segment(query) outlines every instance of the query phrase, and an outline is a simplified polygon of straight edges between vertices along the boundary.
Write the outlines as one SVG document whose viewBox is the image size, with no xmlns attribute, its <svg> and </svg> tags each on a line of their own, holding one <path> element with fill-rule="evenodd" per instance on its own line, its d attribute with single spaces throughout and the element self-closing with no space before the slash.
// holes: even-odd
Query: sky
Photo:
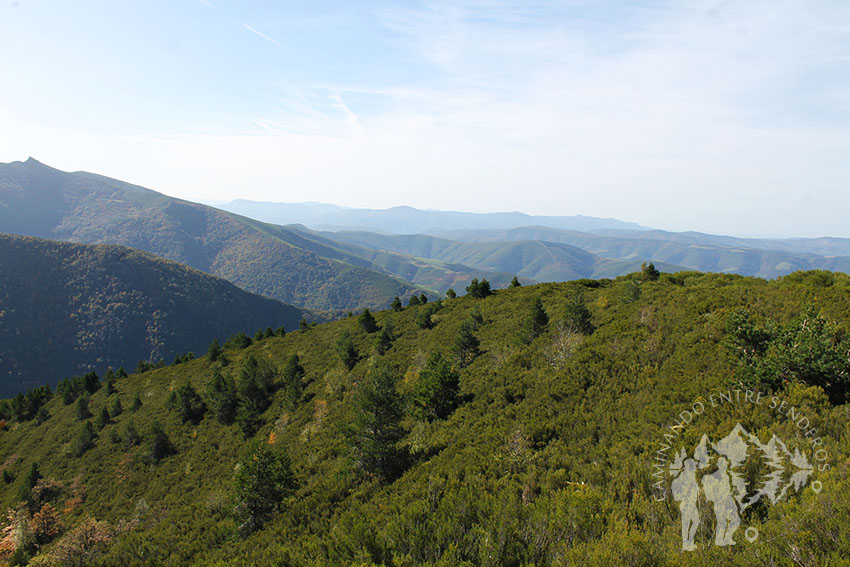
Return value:
<svg viewBox="0 0 850 567">
<path fill-rule="evenodd" d="M 609 1 L 295 2 L 200 0 L 90 1 L 0 0 L 0 163 L 33 158 L 60 169 L 93 171 L 194 201 L 223 202 L 236 198 L 285 202 L 313 201 L 374 208 L 407 205 L 430 209 L 612 217 L 658 228 L 742 235 L 850 236 L 850 3 L 846 0 Z"/>
</svg>

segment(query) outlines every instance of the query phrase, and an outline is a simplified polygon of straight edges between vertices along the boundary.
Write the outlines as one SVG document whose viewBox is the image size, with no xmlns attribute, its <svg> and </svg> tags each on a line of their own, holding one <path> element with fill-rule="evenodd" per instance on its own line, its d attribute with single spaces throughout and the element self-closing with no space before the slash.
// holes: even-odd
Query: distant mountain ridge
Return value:
<svg viewBox="0 0 850 567">
<path fill-rule="evenodd" d="M 320 203 L 285 203 L 263 202 L 239 199 L 218 206 L 222 209 L 267 222 L 279 224 L 300 223 L 314 229 L 337 230 L 343 229 L 356 230 L 367 230 L 400 234 L 410 234 L 438 230 L 481 228 L 481 229 L 506 228 L 537 225 L 570 230 L 617 229 L 642 230 L 640 224 L 609 218 L 599 218 L 580 215 L 570 216 L 554 216 L 532 215 L 520 212 L 474 213 L 466 212 L 425 210 L 407 206 L 398 206 L 386 209 L 368 209 L 350 208 Z"/>
<path fill-rule="evenodd" d="M 252 332 L 268 326 L 295 329 L 302 317 L 315 318 L 309 312 L 243 291 L 225 280 L 137 250 L 115 245 L 83 245 L 0 233 L 0 396 L 45 383 L 54 384 L 64 377 L 93 370 L 101 373 L 108 367 L 133 369 L 139 360 L 172 360 L 176 354 L 191 351 L 203 355 L 212 338 L 225 339 L 238 331 Z"/>
</svg>

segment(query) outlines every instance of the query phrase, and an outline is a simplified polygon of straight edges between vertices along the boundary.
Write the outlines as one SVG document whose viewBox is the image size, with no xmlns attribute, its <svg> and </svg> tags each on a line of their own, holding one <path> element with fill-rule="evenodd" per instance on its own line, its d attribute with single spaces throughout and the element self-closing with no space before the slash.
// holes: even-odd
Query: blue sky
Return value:
<svg viewBox="0 0 850 567">
<path fill-rule="evenodd" d="M 0 162 L 33 157 L 61 169 L 95 171 L 191 200 L 224 201 L 236 198 L 293 202 L 309 200 L 372 208 L 406 204 L 424 208 L 611 216 L 661 228 L 739 234 L 850 235 L 850 2 L 810 0 L 562 2 L 231 2 L 222 0 L 76 1 L 0 0 Z"/>
</svg>

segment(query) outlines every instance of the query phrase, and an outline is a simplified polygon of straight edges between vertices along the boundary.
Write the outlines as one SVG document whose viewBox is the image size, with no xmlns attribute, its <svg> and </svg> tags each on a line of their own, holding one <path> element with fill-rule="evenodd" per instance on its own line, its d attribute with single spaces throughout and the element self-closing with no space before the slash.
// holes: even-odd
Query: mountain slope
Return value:
<svg viewBox="0 0 850 567">
<path fill-rule="evenodd" d="M 8 481 L 0 485 L 0 503 L 12 510 L 11 534 L 29 512 L 17 507 L 24 494 L 35 508 L 49 502 L 64 526 L 33 549 L 44 566 L 84 555 L 87 566 L 136 565 L 475 566 L 682 566 L 793 566 L 804 556 L 808 565 L 841 565 L 850 552 L 850 493 L 846 465 L 850 452 L 848 406 L 830 403 L 822 389 L 786 375 L 758 387 L 801 410 L 820 435 L 832 469 L 815 473 L 821 487 L 790 492 L 782 503 L 753 506 L 743 515 L 735 546 L 714 548 L 713 515 L 706 506 L 694 553 L 683 552 L 677 502 L 654 499 L 652 467 L 665 431 L 698 400 L 707 407 L 685 432 L 688 451 L 706 434 L 727 433 L 737 423 L 766 442 L 773 434 L 812 455 L 795 421 L 764 404 L 744 402 L 708 409 L 710 395 L 740 388 L 742 365 L 731 346 L 740 309 L 749 309 L 752 325 L 770 327 L 773 322 L 809 334 L 820 317 L 800 316 L 811 303 L 841 330 L 850 325 L 849 279 L 842 274 L 798 274 L 772 282 L 729 275 L 683 273 L 643 282 L 635 275 L 614 280 L 524 286 L 478 300 L 466 296 L 444 301 L 429 329 L 416 323 L 428 305 L 375 314 L 381 327 L 391 321 L 397 338 L 383 356 L 373 350 L 374 338 L 355 319 L 343 319 L 227 352 L 228 367 L 205 358 L 120 379 L 113 394 L 102 387 L 90 397 L 92 414 L 139 397 L 142 405 L 99 424 L 91 440 L 72 406 L 55 397 L 46 403 L 47 420 L 15 422 L 0 433 L 0 459 Z M 356 427 L 370 419 L 364 400 L 375 400 L 374 380 L 389 364 L 397 397 L 408 402 L 400 423 L 401 475 L 385 480 L 363 469 Z M 239 384 L 265 363 L 274 366 L 277 386 L 259 420 L 259 429 L 245 438 L 239 425 L 218 420 L 207 390 L 217 373 L 233 376 Z M 287 452 L 295 480 L 280 499 L 282 509 L 252 534 L 240 521 L 239 488 L 256 469 L 262 449 Z M 460 375 L 458 402 L 446 416 L 430 420 L 419 413 L 431 353 L 440 349 Z M 452 347 L 463 324 L 476 314 L 481 353 L 461 368 Z M 577 291 L 582 293 L 594 324 L 589 335 L 577 335 L 560 324 Z M 196 423 L 180 418 L 180 395 L 188 382 L 211 406 Z M 521 341 L 524 322 L 538 296 L 551 321 L 536 339 Z M 338 357 L 336 342 L 348 332 L 360 356 L 349 369 Z M 46 481 L 37 493 L 27 486 L 34 461 Z M 296 353 L 305 376 L 283 372 Z M 286 376 L 297 376 L 303 391 L 293 397 Z M 157 421 L 175 452 L 163 451 L 162 435 L 154 435 Z M 755 458 L 746 472 L 759 479 L 760 463 Z M 753 542 L 743 539 L 747 526 L 758 530 Z"/>
<path fill-rule="evenodd" d="M 822 269 L 850 272 L 850 256 L 819 255 L 809 250 L 815 250 L 836 252 L 845 250 L 842 239 L 802 239 L 790 240 L 746 239 L 697 233 L 673 233 L 661 231 L 624 231 L 606 230 L 590 232 L 565 231 L 541 226 L 531 226 L 504 230 L 474 230 L 436 231 L 436 235 L 443 238 L 473 243 L 538 240 L 568 244 L 605 258 L 624 260 L 648 259 L 694 270 L 723 272 L 770 278 L 774 278 L 799 270 Z M 609 276 L 617 273 L 600 272 Z"/>
<path fill-rule="evenodd" d="M 463 242 L 427 235 L 388 235 L 369 232 L 340 231 L 323 233 L 328 239 L 378 250 L 389 250 L 397 253 L 462 265 L 477 269 L 517 275 L 531 282 L 551 282 L 582 278 L 613 277 L 635 271 L 650 256 L 634 259 L 630 257 L 625 261 L 608 259 L 567 244 L 540 239 L 469 242 Z M 676 271 L 683 268 L 669 262 L 659 262 L 657 266 L 665 271 Z"/>
<path fill-rule="evenodd" d="M 224 278 L 246 290 L 286 302 L 315 309 L 348 309 L 366 306 L 386 307 L 395 295 L 405 296 L 422 290 L 370 266 L 367 262 L 355 256 L 342 254 L 327 258 L 293 239 L 294 234 L 284 229 L 205 206 L 168 197 L 150 190 L 89 173 L 65 173 L 31 160 L 0 165 L 0 231 L 75 242 L 118 244 L 138 248 Z"/>
<path fill-rule="evenodd" d="M 139 360 L 172 360 L 176 354 L 191 351 L 203 354 L 213 336 L 223 340 L 236 332 L 283 325 L 289 330 L 297 328 L 300 317 L 314 317 L 302 310 L 243 291 L 226 281 L 143 252 L 119 246 L 73 244 L 26 237 L 0 234 L 0 394 L 7 395 L 45 383 L 55 385 L 60 379 L 92 370 L 102 373 L 108 366 L 132 369 Z"/>
</svg>

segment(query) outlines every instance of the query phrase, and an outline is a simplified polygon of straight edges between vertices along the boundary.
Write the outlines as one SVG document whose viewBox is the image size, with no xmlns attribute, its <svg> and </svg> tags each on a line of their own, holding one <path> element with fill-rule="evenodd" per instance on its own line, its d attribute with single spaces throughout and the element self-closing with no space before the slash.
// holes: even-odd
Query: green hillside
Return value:
<svg viewBox="0 0 850 567">
<path fill-rule="evenodd" d="M 592 232 L 582 232 L 534 226 L 500 230 L 466 230 L 444 231 L 438 234 L 444 238 L 471 244 L 499 243 L 532 240 L 567 244 L 604 258 L 620 260 L 640 260 L 645 258 L 693 270 L 730 273 L 768 278 L 775 278 L 796 271 L 817 269 L 850 272 L 850 247 L 845 239 L 825 238 L 815 239 L 749 239 L 689 232 L 677 233 L 653 230 L 600 230 Z M 601 271 L 596 277 L 611 275 L 608 271 Z"/>
<path fill-rule="evenodd" d="M 173 260 L 226 279 L 245 290 L 307 308 L 325 310 L 388 306 L 394 296 L 406 296 L 427 291 L 395 277 L 356 256 L 329 250 L 304 241 L 295 232 L 202 205 L 177 199 L 140 187 L 86 172 L 66 173 L 31 160 L 0 165 L 0 232 L 92 244 L 101 243 L 129 246 Z"/>
<path fill-rule="evenodd" d="M 54 385 L 62 378 L 91 371 L 102 373 L 109 367 L 132 370 L 139 360 L 170 362 L 176 355 L 192 351 L 202 355 L 214 335 L 223 340 L 236 332 L 283 325 L 288 329 L 296 329 L 302 317 L 316 318 L 308 312 L 243 291 L 226 281 L 143 252 L 119 246 L 71 244 L 34 238 L 0 234 L 0 395 L 9 395 L 47 383 Z"/>
<path fill-rule="evenodd" d="M 0 550 L 20 564 L 33 555 L 33 565 L 554 566 L 739 566 L 846 565 L 850 552 L 850 485 L 847 478 L 850 426 L 848 408 L 850 277 L 824 272 L 798 273 L 772 282 L 730 275 L 685 273 L 655 275 L 650 271 L 616 279 L 522 286 L 379 313 L 343 319 L 226 351 L 214 361 L 204 358 L 103 383 L 71 383 L 39 407 L 40 419 L 11 420 L 0 433 L 1 503 L 10 510 Z M 738 422 L 764 442 L 775 434 L 821 469 L 775 504 L 765 497 L 745 510 L 734 547 L 715 547 L 712 504 L 700 501 L 704 520 L 696 532 L 697 552 L 683 552 L 678 503 L 657 498 L 653 466 L 659 446 L 683 412 L 736 389 L 782 398 L 784 412 L 751 402 L 721 404 L 678 431 L 689 452 L 705 434 L 726 433 Z M 826 457 L 807 449 L 811 440 L 788 413 L 805 413 Z M 771 464 L 749 460 L 744 478 L 756 486 Z"/>
<path fill-rule="evenodd" d="M 613 259 L 589 252 L 579 247 L 541 238 L 515 239 L 509 236 L 525 229 L 515 229 L 515 231 L 493 231 L 494 234 L 505 234 L 506 238 L 500 241 L 467 242 L 451 240 L 423 234 L 390 235 L 367 232 L 353 232 L 343 231 L 324 234 L 328 239 L 375 250 L 386 250 L 419 258 L 459 265 L 485 271 L 490 280 L 501 284 L 506 277 L 510 280 L 510 274 L 515 274 L 530 282 L 552 282 L 583 278 L 614 277 L 635 271 L 645 258 L 659 258 L 647 250 L 648 255 L 639 258 L 633 255 L 623 259 Z M 675 271 L 684 268 L 672 263 L 663 261 L 657 264 L 666 271 Z M 558 233 L 557 229 L 542 229 Z M 436 288 L 445 290 L 448 286 Z"/>
</svg>

